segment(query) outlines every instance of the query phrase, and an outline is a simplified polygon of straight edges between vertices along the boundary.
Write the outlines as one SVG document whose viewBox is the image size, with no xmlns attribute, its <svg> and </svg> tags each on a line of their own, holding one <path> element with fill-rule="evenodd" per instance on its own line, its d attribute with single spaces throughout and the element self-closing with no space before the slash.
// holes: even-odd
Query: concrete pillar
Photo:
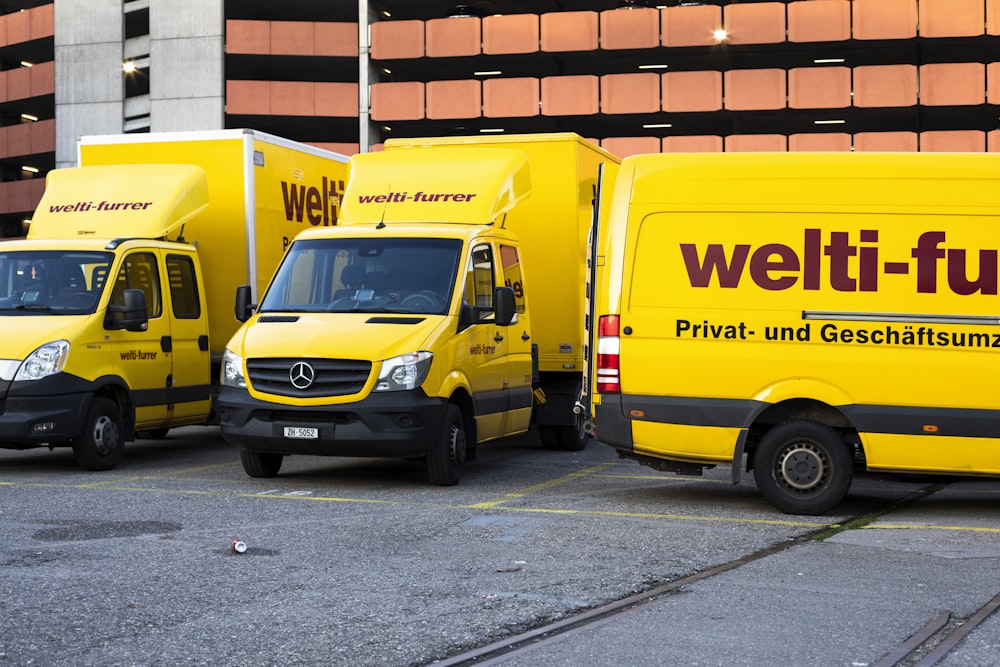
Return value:
<svg viewBox="0 0 1000 667">
<path fill-rule="evenodd" d="M 54 7 L 56 158 L 56 167 L 76 165 L 76 140 L 80 135 L 118 132 L 122 130 L 124 89 L 122 68 L 123 56 L 123 0 L 59 0 Z"/>
<path fill-rule="evenodd" d="M 224 125 L 224 98 L 225 88 L 224 65 L 224 0 L 154 0 L 150 4 L 150 130 L 154 132 L 222 129 Z"/>
</svg>

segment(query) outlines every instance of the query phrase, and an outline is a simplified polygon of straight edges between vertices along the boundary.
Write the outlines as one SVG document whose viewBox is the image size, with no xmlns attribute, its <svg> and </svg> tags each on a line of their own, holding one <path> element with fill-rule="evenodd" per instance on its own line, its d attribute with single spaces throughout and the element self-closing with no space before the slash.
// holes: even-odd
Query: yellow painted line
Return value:
<svg viewBox="0 0 1000 667">
<path fill-rule="evenodd" d="M 597 474 L 592 477 L 615 479 L 628 479 L 658 481 L 670 483 L 708 483 L 732 485 L 729 480 L 707 478 L 696 476 L 669 476 L 668 474 L 656 475 L 639 475 L 617 474 Z"/>
<path fill-rule="evenodd" d="M 695 522 L 816 528 L 821 527 L 836 527 L 837 524 L 771 519 L 756 519 L 660 513 L 561 509 L 501 506 L 506 500 L 523 497 L 533 492 L 588 475 L 591 471 L 615 464 L 605 464 L 574 473 L 530 487 L 521 492 L 510 494 L 494 501 L 469 505 L 425 505 L 430 508 L 469 510 L 495 509 L 504 512 L 636 519 L 670 520 Z M 397 505 L 410 509 L 416 507 L 410 502 L 342 497 L 278 494 L 184 489 L 170 489 L 122 486 L 118 487 L 105 485 L 91 486 L 4 482 L 2 485 L 44 488 L 78 489 L 83 488 L 105 491 L 135 492 L 216 497 L 235 497 L 274 500 L 290 500 L 378 505 Z"/>
<path fill-rule="evenodd" d="M 98 482 L 75 485 L 70 488 L 96 488 L 112 486 L 137 481 L 155 479 L 162 479 L 184 474 L 200 472 L 234 466 L 238 464 L 238 460 L 227 463 L 215 464 L 197 467 L 168 471 L 156 474 L 122 478 Z"/>
<path fill-rule="evenodd" d="M 333 497 L 302 495 L 291 493 L 284 494 L 280 493 L 275 494 L 185 489 L 170 489 L 122 486 L 118 487 L 106 486 L 101 486 L 100 490 L 167 494 L 171 495 L 186 495 L 247 498 L 319 501 L 366 504 L 403 504 L 396 501 L 365 499 L 342 497 Z M 88 487 L 70 486 L 65 488 L 75 489 Z"/>
<path fill-rule="evenodd" d="M 399 505 L 404 504 L 397 501 L 340 497 L 330 497 L 320 496 L 269 494 L 243 493 L 236 493 L 237 497 L 268 499 L 276 499 L 293 500 L 337 502 L 348 503 L 370 504 Z"/>
<path fill-rule="evenodd" d="M 613 466 L 615 463 L 602 464 L 531 486 L 521 490 L 507 494 L 493 500 L 487 501 L 469 506 L 474 509 L 488 509 L 496 507 L 510 501 L 520 499 L 537 492 L 584 477 Z"/>
<path fill-rule="evenodd" d="M 504 511 L 527 513 L 533 513 L 628 518 L 660 519 L 720 523 L 766 525 L 797 527 L 836 527 L 838 524 L 782 520 L 738 518 L 734 517 L 719 517 L 692 515 L 630 512 L 621 512 L 586 510 L 529 508 L 500 507 Z M 478 506 L 469 506 L 475 508 Z"/>
<path fill-rule="evenodd" d="M 870 524 L 863 527 L 866 529 L 885 529 L 889 530 L 900 529 L 921 529 L 946 531 L 987 533 L 1000 534 L 1000 528 L 961 526 L 937 525 L 903 524 L 894 524 L 881 523 L 877 524 Z"/>
</svg>

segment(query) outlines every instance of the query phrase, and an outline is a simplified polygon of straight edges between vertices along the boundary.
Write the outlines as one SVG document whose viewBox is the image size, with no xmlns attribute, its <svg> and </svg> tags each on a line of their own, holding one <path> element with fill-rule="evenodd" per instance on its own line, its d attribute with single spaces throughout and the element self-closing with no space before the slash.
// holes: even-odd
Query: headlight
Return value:
<svg viewBox="0 0 1000 667">
<path fill-rule="evenodd" d="M 382 364 L 382 368 L 374 392 L 411 390 L 419 387 L 427 376 L 432 360 L 433 354 L 429 352 L 414 352 L 385 360 Z"/>
<path fill-rule="evenodd" d="M 223 356 L 220 381 L 222 385 L 239 388 L 246 388 L 246 383 L 243 371 L 243 361 L 241 357 L 227 349 Z"/>
<path fill-rule="evenodd" d="M 65 366 L 70 349 L 70 343 L 64 339 L 43 345 L 32 352 L 23 362 L 17 372 L 14 381 L 38 380 L 62 371 Z"/>
</svg>

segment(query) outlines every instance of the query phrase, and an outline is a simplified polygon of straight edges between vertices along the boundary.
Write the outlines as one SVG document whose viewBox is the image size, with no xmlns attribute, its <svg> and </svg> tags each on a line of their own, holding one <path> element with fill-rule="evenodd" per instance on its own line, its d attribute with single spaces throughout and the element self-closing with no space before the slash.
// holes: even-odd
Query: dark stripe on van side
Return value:
<svg viewBox="0 0 1000 667">
<path fill-rule="evenodd" d="M 861 432 L 909 435 L 931 435 L 982 438 L 996 438 L 1000 433 L 1000 410 L 988 410 L 870 405 L 839 406 Z"/>
<path fill-rule="evenodd" d="M 531 407 L 533 402 L 533 393 L 530 387 L 524 387 L 511 390 L 501 390 L 489 392 L 481 392 L 474 395 L 475 411 L 476 416 L 481 416 L 505 412 L 511 410 Z"/>
<path fill-rule="evenodd" d="M 176 403 L 195 402 L 209 400 L 211 396 L 211 387 L 208 383 L 203 385 L 195 385 L 175 387 L 171 389 L 171 402 Z"/>
<path fill-rule="evenodd" d="M 1000 410 L 955 409 L 925 406 L 855 405 L 832 406 L 842 411 L 860 432 L 908 435 L 937 435 L 962 437 L 994 438 L 1000 436 Z M 683 425 L 744 428 L 770 404 L 752 400 L 718 399 L 691 397 L 662 397 L 625 395 L 621 399 L 622 416 L 626 419 Z M 634 410 L 642 411 L 643 416 L 636 418 Z"/>
<path fill-rule="evenodd" d="M 666 397 L 622 395 L 623 414 L 627 417 L 633 415 L 635 410 L 641 411 L 644 416 L 632 418 L 644 421 L 698 426 L 731 427 L 737 428 L 746 426 L 752 416 L 760 412 L 767 404 L 758 401 L 731 399 L 715 399 L 691 397 Z"/>
<path fill-rule="evenodd" d="M 492 414 L 501 413 L 506 410 L 507 402 L 507 397 L 506 392 L 502 390 L 488 392 L 481 392 L 474 394 L 473 398 L 475 406 L 475 412 L 476 416 L 482 416 Z"/>
<path fill-rule="evenodd" d="M 526 408 L 530 408 L 533 404 L 533 392 L 530 386 L 526 386 L 521 388 L 516 388 L 509 390 L 509 409 L 513 410 Z"/>
<path fill-rule="evenodd" d="M 210 399 L 210 384 L 179 387 L 133 390 L 133 397 L 136 407 L 145 407 L 170 403 L 180 403 L 201 401 Z"/>
</svg>

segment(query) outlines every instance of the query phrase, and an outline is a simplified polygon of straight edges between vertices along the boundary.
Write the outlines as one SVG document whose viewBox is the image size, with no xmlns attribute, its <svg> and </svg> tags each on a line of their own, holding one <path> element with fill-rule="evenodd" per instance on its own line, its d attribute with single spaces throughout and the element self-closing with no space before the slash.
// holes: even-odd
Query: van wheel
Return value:
<svg viewBox="0 0 1000 667">
<path fill-rule="evenodd" d="M 428 452 L 426 462 L 429 481 L 433 484 L 443 486 L 449 486 L 457 484 L 460 479 L 468 448 L 467 437 L 463 416 L 460 409 L 454 404 L 448 404 L 445 409 L 437 438 Z"/>
<path fill-rule="evenodd" d="M 118 464 L 123 456 L 125 443 L 122 415 L 118 405 L 112 400 L 101 397 L 94 397 L 86 418 L 82 434 L 71 442 L 76 461 L 82 468 L 95 471 L 110 470 Z"/>
<path fill-rule="evenodd" d="M 852 456 L 845 444 L 834 430 L 817 422 L 799 420 L 777 425 L 765 434 L 758 445 L 754 459 L 754 476 L 759 491 L 766 500 L 784 512 L 792 514 L 820 515 L 832 508 L 844 498 L 850 485 L 853 469 Z"/>
<path fill-rule="evenodd" d="M 245 449 L 241 449 L 240 454 L 241 462 L 245 471 L 250 477 L 259 478 L 269 478 L 277 476 L 283 461 L 284 455 L 280 454 L 258 452 Z"/>
</svg>

